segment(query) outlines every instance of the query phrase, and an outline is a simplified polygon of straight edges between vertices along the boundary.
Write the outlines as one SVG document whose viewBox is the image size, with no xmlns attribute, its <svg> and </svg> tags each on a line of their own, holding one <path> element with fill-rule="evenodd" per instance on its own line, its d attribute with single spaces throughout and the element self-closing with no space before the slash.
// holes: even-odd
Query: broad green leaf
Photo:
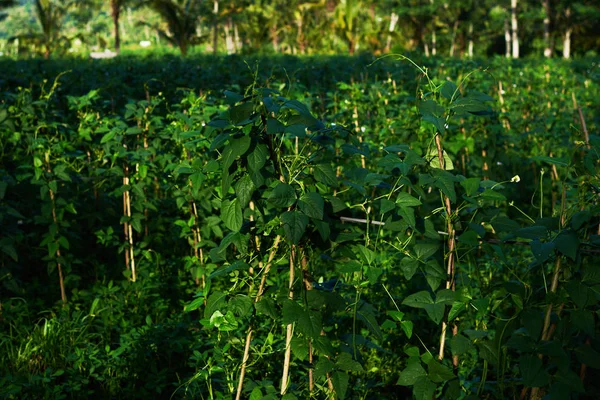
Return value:
<svg viewBox="0 0 600 400">
<path fill-rule="evenodd" d="M 398 208 L 398 213 L 403 219 L 410 227 L 415 228 L 416 224 L 415 213 L 413 208 L 402 206 Z"/>
<path fill-rule="evenodd" d="M 232 124 L 237 126 L 244 125 L 248 123 L 250 118 L 254 111 L 254 104 L 251 102 L 246 102 L 232 107 L 229 111 L 229 117 Z"/>
<path fill-rule="evenodd" d="M 302 195 L 298 204 L 301 211 L 308 216 L 319 220 L 323 219 L 324 206 L 324 202 L 323 198 L 319 193 L 313 192 L 308 192 Z"/>
<path fill-rule="evenodd" d="M 506 197 L 502 194 L 495 190 L 489 189 L 489 188 L 484 190 L 484 192 L 479 195 L 482 199 L 492 201 L 505 201 Z"/>
<path fill-rule="evenodd" d="M 319 358 L 316 364 L 315 369 L 315 378 L 320 378 L 326 376 L 327 373 L 331 372 L 335 368 L 335 364 L 328 358 L 324 356 L 319 356 Z"/>
<path fill-rule="evenodd" d="M 454 373 L 447 367 L 443 365 L 433 358 L 428 364 L 428 372 L 429 372 L 428 376 L 431 381 L 437 383 L 441 383 L 455 378 Z"/>
<path fill-rule="evenodd" d="M 250 176 L 246 174 L 239 179 L 235 185 L 235 189 L 236 197 L 240 204 L 242 208 L 247 206 L 254 192 L 255 188 L 254 184 Z"/>
<path fill-rule="evenodd" d="M 444 316 L 445 308 L 443 304 L 428 304 L 423 307 L 426 311 L 431 320 L 438 325 L 442 320 Z"/>
<path fill-rule="evenodd" d="M 285 324 L 290 324 L 298 322 L 302 316 L 304 310 L 301 305 L 294 301 L 290 299 L 285 299 L 283 303 L 282 314 L 282 322 Z"/>
<path fill-rule="evenodd" d="M 314 176 L 317 181 L 325 184 L 334 188 L 338 186 L 338 183 L 335 172 L 330 164 L 318 164 L 313 167 L 314 172 Z"/>
<path fill-rule="evenodd" d="M 282 214 L 281 219 L 283 226 L 285 235 L 288 240 L 293 244 L 298 244 L 300 240 L 304 234 L 306 230 L 309 220 L 307 216 L 297 211 L 289 211 Z"/>
<path fill-rule="evenodd" d="M 207 300 L 206 306 L 204 314 L 204 318 L 209 319 L 214 313 L 220 309 L 225 307 L 227 294 L 223 292 L 217 291 L 211 294 Z"/>
<path fill-rule="evenodd" d="M 450 173 L 446 171 L 437 169 L 433 170 L 434 182 L 435 186 L 437 187 L 449 198 L 452 203 L 456 202 L 456 194 L 454 185 L 455 177 Z"/>
<path fill-rule="evenodd" d="M 396 200 L 396 204 L 400 205 L 402 207 L 409 207 L 418 206 L 422 204 L 421 201 L 409 194 L 405 192 L 399 192 L 397 197 Z"/>
<path fill-rule="evenodd" d="M 331 376 L 331 380 L 335 391 L 336 399 L 340 399 L 340 400 L 345 398 L 348 387 L 349 380 L 349 376 L 346 372 L 336 371 Z"/>
<path fill-rule="evenodd" d="M 543 368 L 542 360 L 536 355 L 530 354 L 521 356 L 519 364 L 519 368 L 523 379 L 523 385 L 527 387 L 542 387 L 548 385 L 550 382 L 550 376 Z"/>
<path fill-rule="evenodd" d="M 354 360 L 350 354 L 346 352 L 342 352 L 339 356 L 336 361 L 336 366 L 339 370 L 351 372 L 362 372 L 363 368 L 360 363 Z"/>
<path fill-rule="evenodd" d="M 553 241 L 555 244 L 558 251 L 570 258 L 574 261 L 577 257 L 577 254 L 579 246 L 579 240 L 576 234 L 569 230 L 565 230 L 558 235 Z"/>
<path fill-rule="evenodd" d="M 305 361 L 308 357 L 309 349 L 309 343 L 307 338 L 305 337 L 293 336 L 291 343 L 291 349 L 294 356 L 301 361 Z"/>
<path fill-rule="evenodd" d="M 408 296 L 407 296 L 402 303 L 402 304 L 406 305 L 410 307 L 419 308 L 424 308 L 428 305 L 433 305 L 434 303 L 430 293 L 427 291 L 421 291 Z"/>
<path fill-rule="evenodd" d="M 254 149 L 247 157 L 248 168 L 256 172 L 265 166 L 268 155 L 268 150 L 267 146 L 263 144 L 258 144 Z"/>
<path fill-rule="evenodd" d="M 459 356 L 467 352 L 473 348 L 473 346 L 470 340 L 461 334 L 453 336 L 450 342 L 450 347 L 453 354 Z"/>
<path fill-rule="evenodd" d="M 241 229 L 243 221 L 243 216 L 241 206 L 238 198 L 231 200 L 226 200 L 222 201 L 221 206 L 221 218 L 227 228 L 235 232 L 239 231 Z"/>
<path fill-rule="evenodd" d="M 580 345 L 574 351 L 577 357 L 578 361 L 592 368 L 596 369 L 600 369 L 600 353 L 594 349 L 589 345 Z"/>
<path fill-rule="evenodd" d="M 251 299 L 246 295 L 238 294 L 230 299 L 228 303 L 228 309 L 232 311 L 234 315 L 242 318 L 248 316 L 251 312 L 253 308 L 253 303 Z"/>
<path fill-rule="evenodd" d="M 438 152 L 436 148 L 431 148 L 431 149 L 426 158 L 429 162 L 431 167 L 434 168 L 441 169 L 440 161 Z M 454 169 L 454 165 L 452 160 L 445 150 L 443 150 L 444 170 L 448 171 Z"/>
<path fill-rule="evenodd" d="M 420 361 L 413 361 L 408 363 L 407 367 L 401 372 L 397 384 L 403 386 L 411 386 L 415 384 L 417 380 L 421 377 L 426 377 L 427 373 L 421 365 Z"/>
<path fill-rule="evenodd" d="M 296 194 L 294 188 L 290 185 L 282 182 L 278 182 L 277 186 L 273 190 L 269 196 L 268 201 L 274 205 L 281 208 L 286 208 L 292 206 L 296 201 Z"/>
<path fill-rule="evenodd" d="M 467 196 L 474 196 L 478 191 L 480 186 L 481 180 L 478 178 L 469 178 L 460 182 L 461 185 L 465 190 Z"/>
<path fill-rule="evenodd" d="M 256 312 L 260 314 L 266 315 L 274 319 L 278 318 L 279 314 L 273 299 L 268 298 L 262 298 L 259 302 L 255 303 Z"/>
<path fill-rule="evenodd" d="M 431 381 L 428 377 L 423 376 L 418 378 L 414 385 L 413 393 L 415 400 L 430 400 L 434 398 L 434 394 L 437 387 L 437 385 Z"/>
<path fill-rule="evenodd" d="M 457 97 L 461 93 L 457 91 L 457 86 L 451 81 L 447 81 L 447 83 L 446 81 L 442 87 L 441 92 L 441 93 L 443 97 L 449 100 L 452 100 L 456 92 Z"/>
<path fill-rule="evenodd" d="M 411 279 L 417 270 L 419 266 L 419 261 L 415 259 L 413 259 L 409 257 L 405 257 L 401 260 L 400 264 L 400 268 L 402 271 L 406 279 L 409 280 Z"/>
<path fill-rule="evenodd" d="M 417 243 L 413 249 L 418 259 L 424 261 L 435 254 L 439 247 L 439 243 Z"/>
</svg>

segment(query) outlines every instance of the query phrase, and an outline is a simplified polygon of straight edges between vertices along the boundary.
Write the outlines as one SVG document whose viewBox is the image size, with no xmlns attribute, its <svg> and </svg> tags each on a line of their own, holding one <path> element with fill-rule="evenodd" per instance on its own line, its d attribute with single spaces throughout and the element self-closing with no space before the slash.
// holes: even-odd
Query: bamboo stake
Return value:
<svg viewBox="0 0 600 400">
<path fill-rule="evenodd" d="M 291 356 L 291 342 L 293 335 L 293 324 L 288 324 L 286 328 L 286 337 L 284 362 L 283 369 L 283 373 L 280 394 L 283 395 L 286 393 L 288 387 L 289 381 L 289 371 Z M 293 299 L 294 268 L 295 258 L 295 245 L 292 245 L 290 255 L 289 261 L 290 266 L 289 289 L 289 300 Z"/>
<path fill-rule="evenodd" d="M 236 400 L 240 400 L 242 392 L 245 374 L 249 357 L 250 346 L 253 334 L 253 329 L 251 324 L 247 332 L 242 363 L 240 370 L 240 375 L 238 381 L 236 396 Z M 281 237 L 278 235 L 275 239 L 274 243 L 270 251 L 266 267 L 265 267 L 259 288 L 254 300 L 255 303 L 258 303 L 262 297 L 265 282 L 277 250 Z"/>
<path fill-rule="evenodd" d="M 447 272 L 448 278 L 446 282 L 446 288 L 455 291 L 455 284 L 454 280 L 455 272 L 454 254 L 455 244 L 455 233 L 452 221 L 452 208 L 450 198 L 444 194 L 443 195 L 447 217 L 448 249 Z M 442 324 L 442 332 L 440 338 L 439 360 L 443 360 L 444 356 L 445 342 L 447 326 L 447 313 Z M 445 170 L 445 166 L 443 154 L 443 148 L 440 135 L 436 134 L 435 139 L 440 166 L 441 170 Z M 453 364 L 454 368 L 458 368 L 458 358 L 453 356 Z M 454 335 L 458 333 L 457 327 L 455 325 L 452 330 Z"/>
</svg>

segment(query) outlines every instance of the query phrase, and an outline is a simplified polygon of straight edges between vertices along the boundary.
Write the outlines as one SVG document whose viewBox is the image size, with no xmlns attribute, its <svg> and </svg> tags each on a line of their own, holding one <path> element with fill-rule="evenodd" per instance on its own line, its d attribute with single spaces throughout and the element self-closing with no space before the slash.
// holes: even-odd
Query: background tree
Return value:
<svg viewBox="0 0 600 400">
<path fill-rule="evenodd" d="M 199 42 L 200 38 L 196 29 L 202 12 L 201 4 L 202 0 L 151 0 L 143 3 L 159 14 L 166 25 L 166 30 L 158 26 L 152 26 L 159 34 L 159 35 L 178 48 L 183 56 L 187 55 L 189 48 Z"/>
</svg>

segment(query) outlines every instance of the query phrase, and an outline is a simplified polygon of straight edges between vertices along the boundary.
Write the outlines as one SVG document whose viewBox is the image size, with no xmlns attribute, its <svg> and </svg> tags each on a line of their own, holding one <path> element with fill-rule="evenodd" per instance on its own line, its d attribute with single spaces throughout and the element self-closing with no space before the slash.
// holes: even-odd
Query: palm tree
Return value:
<svg viewBox="0 0 600 400">
<path fill-rule="evenodd" d="M 150 0 L 143 3 L 158 13 L 167 25 L 167 29 L 165 30 L 155 26 L 153 28 L 164 38 L 172 44 L 178 47 L 182 55 L 186 56 L 190 47 L 199 42 L 200 37 L 197 34 L 196 28 L 201 14 L 201 6 L 202 0 Z"/>
</svg>

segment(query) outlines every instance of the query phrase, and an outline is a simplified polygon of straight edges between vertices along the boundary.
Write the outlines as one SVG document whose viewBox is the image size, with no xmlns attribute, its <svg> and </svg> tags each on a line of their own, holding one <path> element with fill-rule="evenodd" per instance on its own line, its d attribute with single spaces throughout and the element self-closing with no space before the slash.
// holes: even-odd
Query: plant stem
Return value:
<svg viewBox="0 0 600 400">
<path fill-rule="evenodd" d="M 59 260 L 61 256 L 60 246 L 56 249 L 57 263 L 57 268 L 59 276 L 59 282 L 61 294 L 61 299 L 64 306 L 67 302 L 66 291 L 65 289 L 64 280 L 62 266 Z M 49 186 L 49 195 L 51 202 L 51 212 L 54 223 L 58 229 L 58 222 L 56 212 L 55 198 L 55 194 L 53 190 Z M 47 167 L 47 171 L 50 175 L 52 171 L 50 164 L 49 156 L 49 152 L 45 152 L 45 159 Z"/>
</svg>

